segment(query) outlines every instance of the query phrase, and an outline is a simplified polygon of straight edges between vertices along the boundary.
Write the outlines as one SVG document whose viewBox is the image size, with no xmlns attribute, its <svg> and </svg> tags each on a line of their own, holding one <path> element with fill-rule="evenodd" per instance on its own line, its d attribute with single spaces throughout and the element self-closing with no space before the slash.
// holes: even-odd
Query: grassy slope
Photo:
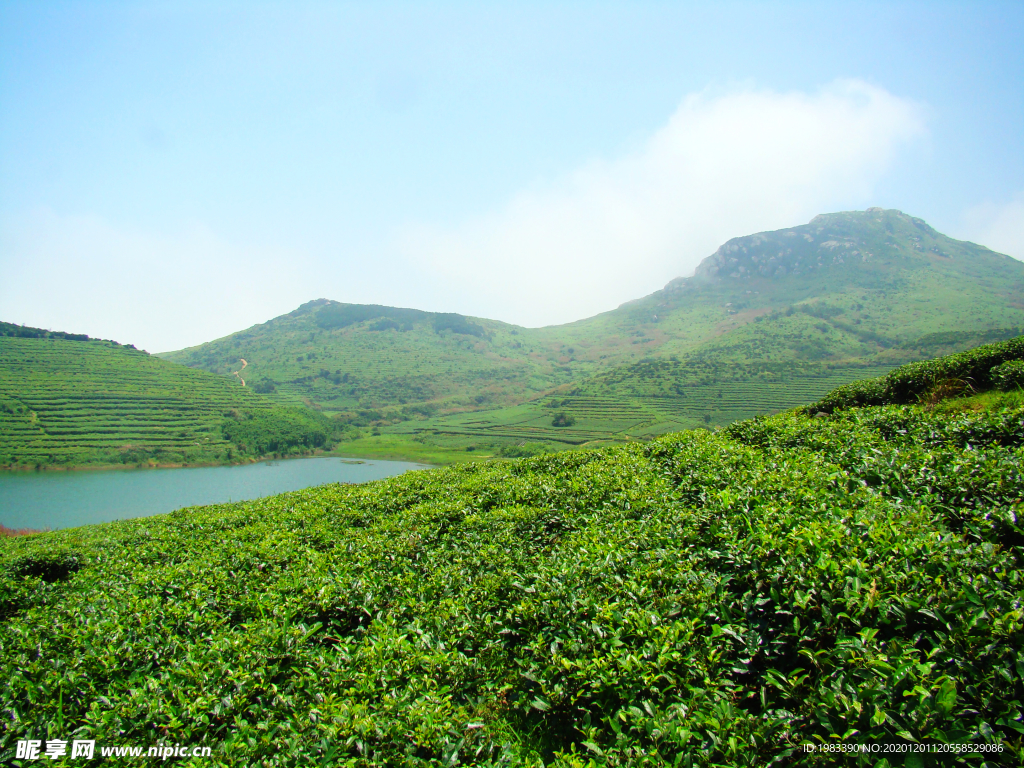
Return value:
<svg viewBox="0 0 1024 768">
<path fill-rule="evenodd" d="M 380 329 L 382 317 L 372 317 L 339 327 L 331 327 L 322 321 L 333 310 L 357 310 L 365 307 L 321 300 L 307 303 L 294 312 L 217 341 L 164 355 L 167 359 L 223 374 L 239 369 L 239 359 L 246 358 L 251 382 L 259 388 L 271 382 L 276 389 L 268 395 L 279 402 L 312 404 L 327 411 L 345 412 L 386 408 L 426 413 L 442 410 L 456 410 L 514 402 L 573 379 L 574 373 L 548 344 L 539 342 L 528 330 L 489 320 L 469 318 L 470 325 L 480 330 L 478 335 L 435 328 L 439 314 L 380 307 L 376 311 L 409 313 L 399 326 Z"/>
<path fill-rule="evenodd" d="M 0 541 L 3 708 L 11 717 L 0 750 L 11 750 L 16 739 L 48 733 L 115 743 L 209 743 L 221 764 L 444 765 L 462 764 L 655 765 L 836 765 L 836 754 L 803 752 L 801 744 L 972 744 L 963 754 L 942 754 L 942 765 L 1013 765 L 1024 759 L 1020 702 L 1024 696 L 1024 633 L 1021 512 L 1024 397 L 1013 393 L 945 403 L 939 409 L 894 405 L 838 410 L 828 419 L 791 413 L 738 424 L 722 433 L 685 432 L 642 444 L 421 472 L 358 487 L 330 486 L 244 503 L 190 509 L 163 516 Z M 999 354 L 1019 357 L 1023 339 Z M 847 762 L 876 766 L 878 754 Z"/>
<path fill-rule="evenodd" d="M 266 434 L 276 434 L 283 428 L 302 432 L 312 425 L 306 415 L 289 413 L 234 380 L 183 367 L 109 341 L 71 341 L 61 338 L 0 337 L 0 466 L 79 466 L 89 464 L 191 463 L 225 461 L 245 455 L 244 439 L 228 440 L 223 430 L 226 424 L 244 431 L 244 426 L 274 422 Z M 257 443 L 248 436 L 249 447 L 253 453 Z"/>
</svg>

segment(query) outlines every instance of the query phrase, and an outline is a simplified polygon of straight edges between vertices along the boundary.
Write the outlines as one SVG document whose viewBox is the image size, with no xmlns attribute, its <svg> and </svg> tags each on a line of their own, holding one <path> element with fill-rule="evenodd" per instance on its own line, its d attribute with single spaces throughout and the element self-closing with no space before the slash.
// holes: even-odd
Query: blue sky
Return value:
<svg viewBox="0 0 1024 768">
<path fill-rule="evenodd" d="M 315 297 L 451 311 L 532 325 L 566 322 L 613 308 L 688 273 L 728 237 L 804 223 L 816 213 L 881 205 L 919 215 L 941 231 L 1024 258 L 1024 3 L 370 3 L 0 2 L 0 320 L 104 336 L 159 352 L 196 344 L 266 320 Z"/>
</svg>

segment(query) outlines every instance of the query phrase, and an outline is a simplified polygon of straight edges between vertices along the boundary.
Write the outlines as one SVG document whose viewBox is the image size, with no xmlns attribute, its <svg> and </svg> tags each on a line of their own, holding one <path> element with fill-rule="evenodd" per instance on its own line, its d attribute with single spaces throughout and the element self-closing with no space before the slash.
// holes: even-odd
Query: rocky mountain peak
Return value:
<svg viewBox="0 0 1024 768">
<path fill-rule="evenodd" d="M 699 264 L 694 275 L 699 280 L 766 278 L 779 278 L 811 273 L 823 269 L 862 264 L 878 259 L 919 254 L 950 259 L 962 244 L 938 233 L 923 221 L 897 210 L 873 207 L 863 211 L 842 212 L 817 215 L 806 225 L 731 239 Z"/>
</svg>

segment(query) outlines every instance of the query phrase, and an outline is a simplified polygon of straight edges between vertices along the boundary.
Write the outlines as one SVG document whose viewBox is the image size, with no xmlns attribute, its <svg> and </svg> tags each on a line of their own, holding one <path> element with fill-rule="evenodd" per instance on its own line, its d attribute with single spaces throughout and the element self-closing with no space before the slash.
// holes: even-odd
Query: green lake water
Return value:
<svg viewBox="0 0 1024 768">
<path fill-rule="evenodd" d="M 407 462 L 344 459 L 332 457 L 284 460 L 225 467 L 93 471 L 29 472 L 0 472 L 0 523 L 10 528 L 57 529 L 166 513 L 189 506 L 247 500 L 333 482 L 360 483 L 396 475 L 427 466 Z"/>
</svg>

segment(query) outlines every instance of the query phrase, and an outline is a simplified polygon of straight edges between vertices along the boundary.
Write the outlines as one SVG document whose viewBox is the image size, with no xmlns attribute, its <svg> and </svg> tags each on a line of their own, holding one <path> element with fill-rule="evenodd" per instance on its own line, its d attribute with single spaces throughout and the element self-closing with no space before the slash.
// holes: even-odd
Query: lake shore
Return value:
<svg viewBox="0 0 1024 768">
<path fill-rule="evenodd" d="M 407 440 L 378 442 L 376 438 L 364 438 L 340 444 L 330 452 L 321 450 L 284 455 L 271 454 L 223 461 L 175 462 L 161 462 L 149 461 L 130 464 L 118 463 L 92 463 L 73 465 L 44 464 L 40 465 L 0 465 L 0 473 L 14 473 L 21 474 L 108 471 L 129 471 L 157 469 L 203 468 L 244 466 L 269 461 L 283 461 L 313 458 L 338 458 L 354 460 L 381 460 L 411 462 L 439 466 L 465 461 L 478 460 L 492 457 L 490 453 L 474 455 L 442 448 L 432 449 Z M 392 445 L 398 441 L 402 445 Z"/>
</svg>

